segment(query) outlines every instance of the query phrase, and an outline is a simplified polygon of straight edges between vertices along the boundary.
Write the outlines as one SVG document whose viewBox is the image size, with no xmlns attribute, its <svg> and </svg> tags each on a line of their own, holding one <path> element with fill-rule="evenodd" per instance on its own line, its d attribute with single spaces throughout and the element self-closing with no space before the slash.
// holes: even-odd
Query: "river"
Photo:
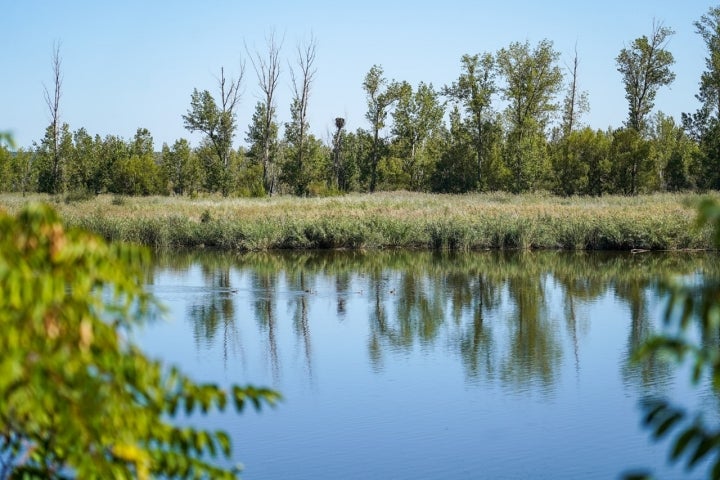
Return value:
<svg viewBox="0 0 720 480">
<path fill-rule="evenodd" d="M 648 395 L 663 395 L 718 419 L 718 401 L 707 385 L 692 386 L 687 369 L 659 360 L 637 364 L 631 357 L 641 342 L 660 327 L 666 305 L 659 281 L 669 274 L 720 276 L 717 256 L 710 254 L 519 252 L 438 253 L 409 251 L 309 252 L 237 254 L 198 251 L 191 253 L 158 253 L 147 277 L 148 289 L 167 307 L 166 320 L 154 322 L 135 333 L 134 339 L 152 356 L 180 366 L 197 381 L 262 385 L 278 389 L 285 399 L 275 408 L 178 420 L 209 428 L 224 428 L 233 438 L 233 462 L 243 462 L 245 479 L 544 479 L 609 479 L 643 467 L 663 478 L 683 477 L 682 467 L 667 465 L 669 442 L 655 443 L 641 424 L 639 400 Z"/>
</svg>

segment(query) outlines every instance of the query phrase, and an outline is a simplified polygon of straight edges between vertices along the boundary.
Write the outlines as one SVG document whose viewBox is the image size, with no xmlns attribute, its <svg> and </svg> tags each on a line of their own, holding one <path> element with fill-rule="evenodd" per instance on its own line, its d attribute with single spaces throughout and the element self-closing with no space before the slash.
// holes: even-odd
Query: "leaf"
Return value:
<svg viewBox="0 0 720 480">
<path fill-rule="evenodd" d="M 670 457 L 672 461 L 676 461 L 684 452 L 691 441 L 697 440 L 699 434 L 699 430 L 694 426 L 685 430 L 675 441 Z"/>
<path fill-rule="evenodd" d="M 623 480 L 651 480 L 653 479 L 652 475 L 648 472 L 644 472 L 640 471 L 642 472 L 635 472 L 627 473 L 623 474 Z"/>
<path fill-rule="evenodd" d="M 648 426 L 654 422 L 655 417 L 663 412 L 668 408 L 666 402 L 660 400 L 650 399 L 643 402 L 644 403 L 643 407 L 646 409 L 650 408 L 650 411 L 646 413 L 643 422 L 645 426 Z"/>
<path fill-rule="evenodd" d="M 696 449 L 694 453 L 687 464 L 688 468 L 692 468 L 698 462 L 711 450 L 714 444 L 711 438 L 702 435 L 702 439 Z"/>
<path fill-rule="evenodd" d="M 660 438 L 676 423 L 683 418 L 683 413 L 676 411 L 670 415 L 657 426 L 655 430 L 655 434 L 656 438 Z"/>
<path fill-rule="evenodd" d="M 220 446 L 221 450 L 226 457 L 229 457 L 231 453 L 231 444 L 229 436 L 223 431 L 216 431 L 215 434 L 217 440 Z"/>
</svg>

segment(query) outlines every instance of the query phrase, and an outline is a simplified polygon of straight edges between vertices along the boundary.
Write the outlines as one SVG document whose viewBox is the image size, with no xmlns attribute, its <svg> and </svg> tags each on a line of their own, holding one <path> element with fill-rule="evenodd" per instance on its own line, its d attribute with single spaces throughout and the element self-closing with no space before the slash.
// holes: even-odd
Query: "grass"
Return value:
<svg viewBox="0 0 720 480">
<path fill-rule="evenodd" d="M 132 241 L 155 247 L 209 247 L 227 250 L 258 251 L 277 249 L 362 249 L 407 248 L 463 250 L 496 249 L 655 250 L 710 249 L 713 245 L 709 229 L 695 229 L 695 205 L 701 196 L 693 194 L 661 194 L 631 197 L 607 196 L 596 198 L 580 197 L 564 198 L 539 194 L 517 195 L 505 194 L 439 195 L 401 192 L 326 198 L 307 198 L 285 197 L 250 199 L 163 197 L 123 197 L 121 201 L 110 195 L 69 201 L 38 195 L 26 197 L 12 194 L 0 194 L 0 206 L 14 212 L 26 201 L 48 201 L 54 204 L 68 224 L 89 229 L 110 240 Z"/>
</svg>

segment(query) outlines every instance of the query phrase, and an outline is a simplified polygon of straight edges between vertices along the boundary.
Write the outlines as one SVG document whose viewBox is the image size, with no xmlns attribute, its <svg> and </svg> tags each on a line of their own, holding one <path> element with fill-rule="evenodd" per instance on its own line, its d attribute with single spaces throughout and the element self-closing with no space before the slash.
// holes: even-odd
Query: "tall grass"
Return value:
<svg viewBox="0 0 720 480">
<path fill-rule="evenodd" d="M 463 250 L 492 249 L 655 250 L 708 249 L 713 247 L 709 231 L 696 229 L 694 204 L 701 198 L 693 194 L 662 194 L 632 197 L 607 196 L 596 198 L 577 197 L 563 198 L 546 195 L 477 194 L 460 196 L 396 192 L 329 198 L 309 198 L 283 197 L 260 199 L 229 199 L 218 197 L 191 199 L 183 197 L 126 197 L 119 203 L 110 196 L 67 202 L 41 196 L 0 195 L 0 206 L 13 211 L 29 200 L 53 201 L 67 223 L 89 229 L 110 240 L 132 241 L 156 247 L 210 247 L 228 250 L 257 251 L 276 249 L 349 249 L 408 248 Z"/>
</svg>

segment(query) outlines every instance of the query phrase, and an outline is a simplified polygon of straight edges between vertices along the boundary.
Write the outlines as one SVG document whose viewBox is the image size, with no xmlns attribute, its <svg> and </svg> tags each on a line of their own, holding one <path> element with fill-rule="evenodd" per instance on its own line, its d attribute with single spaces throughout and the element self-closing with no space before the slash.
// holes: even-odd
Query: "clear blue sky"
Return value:
<svg viewBox="0 0 720 480">
<path fill-rule="evenodd" d="M 515 41 L 550 39 L 569 64 L 576 44 L 580 59 L 580 87 L 589 92 L 591 110 L 584 120 L 595 129 L 621 125 L 628 109 L 614 59 L 622 48 L 649 31 L 655 18 L 676 31 L 669 46 L 676 59 L 676 82 L 657 96 L 656 108 L 678 118 L 682 111 L 695 111 L 698 80 L 704 68 L 705 48 L 691 23 L 719 3 L 703 0 L 612 0 L 598 1 L 476 0 L 415 1 L 365 0 L 359 2 L 252 0 L 157 1 L 147 0 L 102 1 L 4 0 L 0 5 L 0 41 L 3 47 L 0 87 L 0 131 L 10 129 L 21 147 L 41 139 L 49 118 L 43 95 L 43 83 L 51 87 L 51 55 L 54 41 L 60 41 L 64 81 L 60 116 L 74 130 L 84 126 L 90 134 L 115 134 L 130 139 L 139 126 L 151 130 L 157 149 L 182 137 L 199 140 L 184 130 L 181 117 L 187 110 L 193 88 L 214 90 L 221 65 L 228 74 L 237 74 L 241 61 L 247 61 L 236 146 L 242 144 L 258 95 L 257 82 L 243 45 L 263 51 L 267 34 L 274 30 L 278 38 L 284 38 L 278 105 L 279 121 L 286 122 L 289 116 L 290 79 L 287 62 L 295 62 L 295 45 L 312 33 L 318 41 L 317 74 L 310 102 L 310 125 L 312 133 L 326 140 L 336 116 L 344 116 L 351 130 L 364 125 L 365 100 L 361 85 L 365 74 L 373 64 L 382 64 L 387 77 L 416 84 L 422 80 L 439 88 L 457 78 L 461 55 L 495 51 Z"/>
</svg>

